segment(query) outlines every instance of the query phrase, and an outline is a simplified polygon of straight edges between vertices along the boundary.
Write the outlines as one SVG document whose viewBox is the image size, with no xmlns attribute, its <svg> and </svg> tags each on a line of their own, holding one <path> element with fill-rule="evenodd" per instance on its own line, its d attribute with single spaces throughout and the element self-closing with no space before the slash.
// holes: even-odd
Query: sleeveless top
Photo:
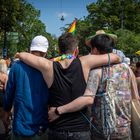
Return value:
<svg viewBox="0 0 140 140">
<path fill-rule="evenodd" d="M 78 97 L 83 95 L 86 87 L 86 83 L 84 77 L 82 68 L 80 60 L 77 58 L 75 59 L 74 59 L 68 68 L 64 69 L 59 62 L 53 62 L 54 78 L 53 84 L 52 85 L 49 90 L 50 96 L 50 100 L 49 98 L 50 104 L 50 106 L 52 106 L 56 107 L 64 105 L 70 102 Z M 63 114 L 56 120 L 54 122 L 50 123 L 50 129 L 58 131 L 72 131 L 70 132 L 77 131 L 85 131 L 89 130 L 89 124 L 82 115 L 81 112 L 79 111 L 76 112 Z M 81 110 L 82 112 L 82 113 L 87 114 L 88 112 L 87 107 L 85 107 L 85 108 Z"/>
<path fill-rule="evenodd" d="M 131 80 L 129 70 L 127 65 L 123 63 L 119 64 L 113 65 L 110 67 L 110 77 L 109 79 L 111 82 L 110 94 L 113 94 L 115 103 L 115 114 L 114 114 L 116 121 L 116 127 L 115 131 L 111 134 L 111 138 L 114 139 L 125 137 L 130 135 L 130 130 L 131 112 L 131 103 L 130 105 L 131 97 Z M 108 119 L 111 114 L 105 114 L 105 107 L 102 106 L 105 105 L 107 106 L 107 100 L 105 95 L 104 97 L 104 103 L 102 99 L 103 97 L 104 96 L 100 94 L 103 93 L 108 92 L 106 86 L 106 84 L 108 76 L 108 67 L 105 67 L 103 71 L 102 80 L 103 82 L 99 84 L 98 90 L 96 94 L 92 110 L 92 116 L 93 120 L 92 121 L 97 130 L 99 130 L 103 135 L 103 130 L 105 123 L 104 124 L 105 118 L 105 117 Z M 107 120 L 107 123 L 111 122 L 112 121 Z M 97 132 L 96 130 L 95 133 Z"/>
</svg>

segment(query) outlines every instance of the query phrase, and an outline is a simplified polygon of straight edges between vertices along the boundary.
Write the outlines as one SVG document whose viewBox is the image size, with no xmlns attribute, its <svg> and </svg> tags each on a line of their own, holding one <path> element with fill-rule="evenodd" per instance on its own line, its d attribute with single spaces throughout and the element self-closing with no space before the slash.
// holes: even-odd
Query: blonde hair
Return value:
<svg viewBox="0 0 140 140">
<path fill-rule="evenodd" d="M 5 60 L 4 59 L 0 59 L 0 72 L 2 72 L 6 74 L 7 74 L 7 65 Z"/>
</svg>

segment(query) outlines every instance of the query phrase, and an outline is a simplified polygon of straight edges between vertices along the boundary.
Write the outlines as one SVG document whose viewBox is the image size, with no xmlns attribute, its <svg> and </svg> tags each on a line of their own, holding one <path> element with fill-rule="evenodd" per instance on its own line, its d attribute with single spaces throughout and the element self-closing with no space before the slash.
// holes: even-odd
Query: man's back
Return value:
<svg viewBox="0 0 140 140">
<path fill-rule="evenodd" d="M 119 64 L 110 66 L 110 72 L 109 70 L 110 75 L 109 79 L 111 83 L 109 90 L 106 86 L 108 75 L 108 67 L 104 68 L 102 75 L 101 73 L 102 81 L 100 78 L 100 84 L 97 92 L 95 98 L 93 106 L 93 122 L 97 129 L 101 131 L 103 131 L 103 127 L 105 127 L 106 123 L 113 123 L 113 122 L 109 122 L 109 117 L 114 115 L 116 117 L 114 118 L 113 118 L 114 123 L 116 123 L 116 129 L 112 136 L 114 138 L 129 136 L 130 130 L 131 110 L 131 106 L 130 102 L 131 98 L 131 79 L 129 69 L 127 65 L 123 63 Z M 109 114 L 106 113 L 106 109 L 108 105 L 109 103 L 110 105 L 113 98 L 115 108 L 113 114 L 109 113 Z M 106 93 L 111 95 L 111 99 L 108 99 L 106 98 L 108 97 L 104 94 Z M 105 117 L 107 121 L 108 122 L 105 122 Z M 108 103 L 108 101 L 106 100 L 109 100 L 110 102 Z M 112 105 L 112 109 L 113 111 L 113 107 Z"/>
<path fill-rule="evenodd" d="M 48 126 L 47 103 L 48 105 L 48 89 L 46 84 L 43 78 L 41 73 L 37 70 L 27 65 L 20 61 L 17 61 L 12 67 L 9 74 L 9 79 L 7 85 L 4 101 L 4 109 L 9 112 L 13 104 L 14 106 L 14 112 L 13 129 L 14 133 L 23 136 L 31 136 L 38 132 L 40 126 L 47 128 Z"/>
<path fill-rule="evenodd" d="M 52 85 L 50 89 L 49 88 L 50 94 L 50 106 L 58 106 L 66 104 L 70 102 L 76 98 L 83 95 L 84 92 L 86 87 L 86 82 L 84 78 L 84 77 L 80 60 L 78 58 L 73 60 L 69 67 L 64 69 L 60 63 L 58 62 L 54 62 L 53 66 L 54 70 L 54 80 Z M 89 125 L 84 118 L 80 112 L 81 111 L 78 111 L 74 113 L 65 114 L 63 115 L 58 119 L 54 122 L 51 123 L 51 129 L 59 131 L 68 131 L 72 132 L 83 131 L 88 131 L 89 129 Z M 87 113 L 87 108 L 83 108 L 82 112 Z"/>
</svg>

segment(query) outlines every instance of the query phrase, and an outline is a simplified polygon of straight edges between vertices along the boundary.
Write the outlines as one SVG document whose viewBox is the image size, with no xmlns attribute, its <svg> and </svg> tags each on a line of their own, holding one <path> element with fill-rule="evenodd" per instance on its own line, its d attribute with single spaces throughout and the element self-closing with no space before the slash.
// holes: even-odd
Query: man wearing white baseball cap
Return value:
<svg viewBox="0 0 140 140">
<path fill-rule="evenodd" d="M 31 43 L 30 50 L 31 51 L 36 51 L 46 53 L 48 48 L 48 42 L 47 38 L 41 35 L 34 37 Z"/>
<path fill-rule="evenodd" d="M 14 111 L 13 116 L 14 114 L 13 127 L 13 133 L 12 140 L 26 140 L 24 139 L 33 140 L 47 140 L 47 135 L 46 131 L 48 127 L 48 106 L 48 88 L 44 80 L 42 75 L 39 71 L 20 61 L 16 61 L 16 62 L 12 67 L 10 71 L 6 91 L 4 98 L 4 109 L 7 113 L 11 110 L 12 106 L 14 107 Z M 48 42 L 47 38 L 41 35 L 34 37 L 31 43 L 30 50 L 31 53 L 38 56 L 44 57 L 47 51 L 48 47 Z"/>
</svg>

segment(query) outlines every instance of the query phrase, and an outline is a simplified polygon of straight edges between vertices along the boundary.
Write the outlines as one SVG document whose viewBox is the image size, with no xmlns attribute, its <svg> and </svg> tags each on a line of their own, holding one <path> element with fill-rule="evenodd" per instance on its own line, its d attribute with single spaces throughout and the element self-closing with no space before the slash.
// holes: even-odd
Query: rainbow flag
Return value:
<svg viewBox="0 0 140 140">
<path fill-rule="evenodd" d="M 77 23 L 76 18 L 71 25 L 68 30 L 68 32 L 73 34 L 75 32 L 76 28 L 76 21 Z"/>
</svg>

